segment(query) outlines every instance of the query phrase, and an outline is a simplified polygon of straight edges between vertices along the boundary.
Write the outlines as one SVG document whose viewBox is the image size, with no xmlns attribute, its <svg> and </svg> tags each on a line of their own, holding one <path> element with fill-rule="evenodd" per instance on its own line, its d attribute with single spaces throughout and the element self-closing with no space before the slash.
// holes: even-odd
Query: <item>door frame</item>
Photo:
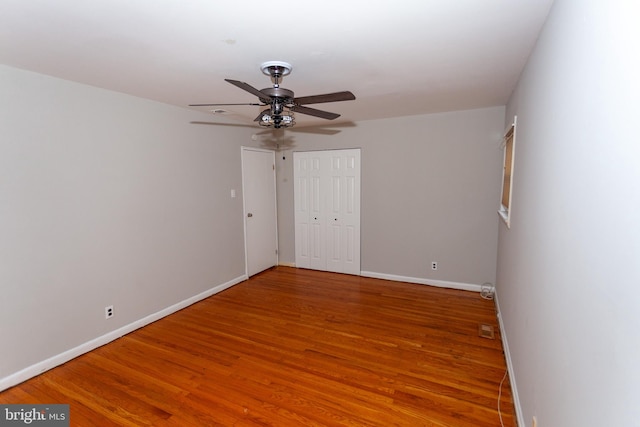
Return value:
<svg viewBox="0 0 640 427">
<path fill-rule="evenodd" d="M 249 259 L 248 255 L 247 222 L 247 215 L 246 186 L 246 172 L 244 156 L 245 152 L 250 151 L 266 153 L 270 153 L 272 155 L 274 168 L 272 176 L 273 176 L 274 199 L 273 204 L 275 211 L 275 222 L 274 227 L 275 229 L 276 267 L 279 262 L 279 252 L 278 231 L 277 220 L 278 216 L 277 211 L 277 185 L 275 165 L 275 150 L 262 149 L 254 147 L 241 146 L 241 163 L 242 185 L 243 211 L 244 248 L 245 262 L 245 275 L 249 278 L 249 267 L 248 263 Z"/>
</svg>

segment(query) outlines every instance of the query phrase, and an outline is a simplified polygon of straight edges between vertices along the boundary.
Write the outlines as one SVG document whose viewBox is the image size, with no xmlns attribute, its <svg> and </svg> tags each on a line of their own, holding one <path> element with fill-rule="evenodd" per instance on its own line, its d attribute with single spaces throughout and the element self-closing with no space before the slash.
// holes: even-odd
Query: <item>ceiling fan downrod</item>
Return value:
<svg viewBox="0 0 640 427">
<path fill-rule="evenodd" d="M 271 76 L 274 80 L 274 88 L 278 89 L 283 77 L 289 75 L 292 70 L 291 64 L 281 61 L 269 61 L 261 64 L 261 71 L 266 75 Z"/>
</svg>

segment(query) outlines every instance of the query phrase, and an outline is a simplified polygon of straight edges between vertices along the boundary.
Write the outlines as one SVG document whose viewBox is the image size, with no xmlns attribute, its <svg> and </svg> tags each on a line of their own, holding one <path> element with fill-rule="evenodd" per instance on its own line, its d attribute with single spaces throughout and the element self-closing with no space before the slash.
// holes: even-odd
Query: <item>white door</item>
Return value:
<svg viewBox="0 0 640 427">
<path fill-rule="evenodd" d="M 327 248 L 326 259 L 326 269 L 330 271 L 354 274 L 360 274 L 360 229 L 359 225 L 360 217 L 360 150 L 337 150 L 328 152 L 329 158 L 326 202 L 327 202 L 326 210 L 328 218 L 326 219 L 327 235 L 326 244 Z"/>
<path fill-rule="evenodd" d="M 353 149 L 294 153 L 294 181 L 296 264 L 298 267 L 332 271 L 353 274 L 360 274 L 360 149 Z"/>
<path fill-rule="evenodd" d="M 309 235 L 308 239 L 309 247 L 309 268 L 313 269 L 326 270 L 326 200 L 324 192 L 326 167 L 327 167 L 326 156 L 321 152 L 308 152 L 309 166 L 309 205 L 308 209 L 309 213 Z"/>
<path fill-rule="evenodd" d="M 310 188 L 311 190 L 310 177 L 311 159 L 307 156 L 294 153 L 294 212 L 295 234 L 295 254 L 296 266 L 302 268 L 311 268 L 311 251 L 310 236 L 311 232 L 310 197 Z"/>
<path fill-rule="evenodd" d="M 244 206 L 246 266 L 247 275 L 251 276 L 273 266 L 277 265 L 277 223 L 275 165 L 275 153 L 271 151 L 242 147 L 242 167 Z"/>
</svg>

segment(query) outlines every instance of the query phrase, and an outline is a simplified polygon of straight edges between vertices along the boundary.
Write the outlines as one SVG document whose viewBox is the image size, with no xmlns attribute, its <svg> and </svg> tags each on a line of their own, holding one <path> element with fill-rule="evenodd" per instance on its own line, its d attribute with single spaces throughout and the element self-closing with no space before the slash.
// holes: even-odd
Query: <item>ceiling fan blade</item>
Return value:
<svg viewBox="0 0 640 427">
<path fill-rule="evenodd" d="M 262 106 L 267 104 L 251 103 L 219 103 L 217 104 L 189 104 L 189 106 L 193 106 L 197 107 L 204 106 L 241 106 L 239 105 L 246 106 L 244 105 L 253 106 Z"/>
<path fill-rule="evenodd" d="M 319 103 L 334 102 L 352 100 L 356 100 L 355 96 L 352 92 L 348 91 L 344 91 L 342 92 L 338 92 L 326 94 L 309 96 L 294 98 L 293 102 L 298 105 L 314 104 Z"/>
<path fill-rule="evenodd" d="M 238 81 L 236 80 L 226 79 L 224 80 L 228 82 L 258 97 L 258 98 L 262 100 L 264 99 L 269 100 L 270 98 L 269 96 L 261 92 L 257 89 L 250 85 L 244 82 Z"/>
<path fill-rule="evenodd" d="M 341 116 L 339 114 L 329 112 L 308 107 L 300 106 L 296 106 L 292 111 L 299 113 L 318 117 L 330 120 L 333 120 Z"/>
</svg>

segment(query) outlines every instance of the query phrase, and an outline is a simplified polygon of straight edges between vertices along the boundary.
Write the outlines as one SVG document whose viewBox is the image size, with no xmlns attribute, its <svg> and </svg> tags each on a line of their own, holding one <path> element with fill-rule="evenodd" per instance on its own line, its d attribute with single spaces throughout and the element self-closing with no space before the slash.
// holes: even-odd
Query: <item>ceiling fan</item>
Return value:
<svg viewBox="0 0 640 427">
<path fill-rule="evenodd" d="M 311 104 L 355 100 L 355 96 L 350 91 L 346 91 L 301 97 L 295 97 L 293 91 L 279 86 L 283 77 L 289 75 L 292 69 L 291 65 L 285 62 L 277 61 L 271 61 L 261 64 L 261 69 L 264 74 L 270 76 L 273 80 L 273 87 L 259 90 L 248 84 L 237 80 L 227 79 L 224 80 L 258 97 L 260 103 L 222 104 L 192 104 L 188 106 L 213 106 L 236 105 L 270 106 L 258 115 L 254 120 L 262 126 L 275 128 L 290 127 L 295 125 L 294 112 L 330 120 L 337 119 L 341 115 L 305 106 Z"/>
</svg>

